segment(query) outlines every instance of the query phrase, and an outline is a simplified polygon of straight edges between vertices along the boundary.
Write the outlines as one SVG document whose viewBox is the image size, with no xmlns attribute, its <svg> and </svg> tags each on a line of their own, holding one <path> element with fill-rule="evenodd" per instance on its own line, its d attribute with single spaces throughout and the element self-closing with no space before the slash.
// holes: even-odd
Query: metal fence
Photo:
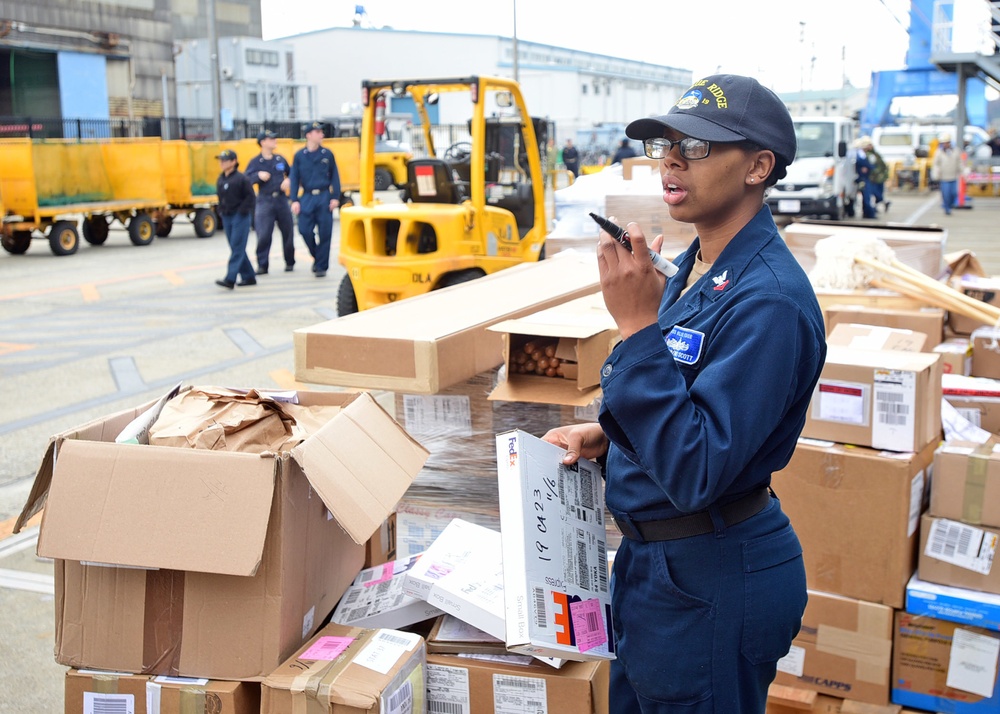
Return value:
<svg viewBox="0 0 1000 714">
<path fill-rule="evenodd" d="M 165 139 L 182 139 L 192 141 L 213 140 L 213 127 L 211 118 L 172 118 L 148 117 L 133 119 L 120 118 L 104 119 L 77 119 L 0 116 L 0 138 L 16 138 L 82 140 L 116 138 L 159 137 Z M 255 137 L 265 129 L 275 132 L 281 138 L 304 139 L 306 126 L 300 122 L 279 121 L 257 122 L 238 120 L 223 128 L 221 140 L 230 141 Z M 431 131 L 436 150 L 439 156 L 450 146 L 471 140 L 467 125 L 435 125 Z M 326 137 L 357 136 L 361 125 L 357 122 L 349 123 L 324 122 Z M 427 149 L 422 132 L 415 131 L 407 137 L 415 155 L 426 155 Z"/>
</svg>

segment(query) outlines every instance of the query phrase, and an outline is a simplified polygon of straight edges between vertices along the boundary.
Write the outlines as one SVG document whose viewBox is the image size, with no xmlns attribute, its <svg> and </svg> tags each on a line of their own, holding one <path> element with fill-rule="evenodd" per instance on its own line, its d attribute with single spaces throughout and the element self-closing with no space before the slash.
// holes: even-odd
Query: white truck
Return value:
<svg viewBox="0 0 1000 714">
<path fill-rule="evenodd" d="M 796 159 L 787 168 L 787 175 L 772 188 L 765 199 L 774 216 L 826 216 L 833 220 L 842 220 L 845 213 L 845 201 L 852 199 L 856 190 L 855 161 L 856 152 L 852 145 L 855 140 L 855 126 L 851 119 L 844 117 L 793 117 L 797 143 Z"/>
</svg>

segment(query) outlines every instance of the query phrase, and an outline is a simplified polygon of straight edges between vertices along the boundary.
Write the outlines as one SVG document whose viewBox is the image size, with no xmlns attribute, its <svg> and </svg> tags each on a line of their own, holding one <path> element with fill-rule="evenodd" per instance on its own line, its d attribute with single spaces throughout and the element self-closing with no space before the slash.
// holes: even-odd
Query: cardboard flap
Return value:
<svg viewBox="0 0 1000 714">
<path fill-rule="evenodd" d="M 586 407 L 601 395 L 602 391 L 600 385 L 586 389 L 578 389 L 573 380 L 528 375 L 519 377 L 516 384 L 508 380 L 501 381 L 488 396 L 488 401 L 501 401 L 552 404 L 580 407 Z"/>
<path fill-rule="evenodd" d="M 837 323 L 827 337 L 827 344 L 832 346 L 845 347 L 852 349 L 871 350 L 890 350 L 912 352 L 920 352 L 928 338 L 925 333 L 917 332 L 910 330 L 864 324 L 848 323 Z"/>
<path fill-rule="evenodd" d="M 292 450 L 292 457 L 298 462 L 312 486 L 339 523 L 357 544 L 364 544 L 393 510 L 411 484 L 429 456 L 429 452 L 409 436 L 368 393 L 362 393 L 309 439 Z"/>
<path fill-rule="evenodd" d="M 40 465 L 27 500 L 16 522 L 12 532 L 17 534 L 28 520 L 42 509 L 46 500 L 52 477 L 52 469 L 61 443 L 67 439 L 81 439 L 95 441 L 113 441 L 118 432 L 137 416 L 156 402 L 149 402 L 139 407 L 125 410 L 109 416 L 96 419 L 51 437 Z"/>
<path fill-rule="evenodd" d="M 38 470 L 27 500 L 14 525 L 12 533 L 17 534 L 31 518 L 43 508 L 51 482 L 55 448 L 55 440 L 51 438 Z"/>
<path fill-rule="evenodd" d="M 69 560 L 247 576 L 254 574 L 262 556 L 274 488 L 276 461 L 253 454 L 225 453 L 188 449 L 67 440 L 59 448 L 38 543 L 38 555 Z"/>
</svg>

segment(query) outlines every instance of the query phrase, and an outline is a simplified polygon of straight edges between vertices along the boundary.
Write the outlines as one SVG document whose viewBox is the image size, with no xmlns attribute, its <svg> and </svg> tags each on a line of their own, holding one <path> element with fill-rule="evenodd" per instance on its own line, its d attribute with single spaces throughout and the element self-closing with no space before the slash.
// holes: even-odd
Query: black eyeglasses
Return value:
<svg viewBox="0 0 1000 714">
<path fill-rule="evenodd" d="M 708 157 L 711 147 L 711 142 L 704 140 L 688 137 L 675 141 L 658 137 L 645 139 L 643 143 L 645 156 L 652 159 L 664 159 L 668 154 L 674 145 L 678 146 L 681 157 L 688 160 L 698 160 Z"/>
</svg>

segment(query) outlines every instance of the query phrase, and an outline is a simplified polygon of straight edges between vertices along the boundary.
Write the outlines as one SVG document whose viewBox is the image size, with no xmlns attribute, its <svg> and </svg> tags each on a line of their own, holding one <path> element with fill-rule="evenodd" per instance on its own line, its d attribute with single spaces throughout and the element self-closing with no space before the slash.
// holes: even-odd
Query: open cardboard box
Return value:
<svg viewBox="0 0 1000 714">
<path fill-rule="evenodd" d="M 620 337 L 617 326 L 605 307 L 602 294 L 595 293 L 524 317 L 503 321 L 487 329 L 502 334 L 506 379 L 500 382 L 490 395 L 491 400 L 556 404 L 571 406 L 587 406 L 600 395 L 600 369 Z M 561 360 L 564 377 L 517 373 L 516 355 L 529 343 L 555 345 L 555 357 Z"/>
<path fill-rule="evenodd" d="M 601 289 L 595 256 L 567 252 L 539 262 L 520 265 L 460 284 L 294 331 L 295 375 L 300 381 L 366 389 L 386 389 L 415 394 L 433 394 L 502 364 L 503 342 L 500 334 L 485 330 L 489 325 L 593 293 Z"/>
<path fill-rule="evenodd" d="M 153 403 L 96 420 L 52 437 L 19 524 L 44 506 L 37 554 L 55 559 L 56 661 L 65 665 L 127 672 L 235 679 L 260 679 L 290 654 L 321 624 L 364 563 L 366 541 L 383 524 L 422 466 L 428 455 L 367 393 L 298 392 L 301 404 L 339 406 L 340 410 L 316 432 L 287 453 L 246 453 L 113 443 L 122 429 Z"/>
</svg>

